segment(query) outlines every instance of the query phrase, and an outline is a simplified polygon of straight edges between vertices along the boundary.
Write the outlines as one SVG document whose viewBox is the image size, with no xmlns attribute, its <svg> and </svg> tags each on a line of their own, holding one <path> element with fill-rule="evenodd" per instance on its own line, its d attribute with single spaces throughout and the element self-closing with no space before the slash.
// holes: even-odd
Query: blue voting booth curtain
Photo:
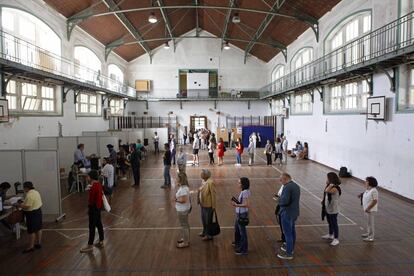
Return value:
<svg viewBox="0 0 414 276">
<path fill-rule="evenodd" d="M 249 139 L 250 135 L 254 132 L 257 133 L 255 134 L 260 133 L 261 141 L 261 147 L 265 146 L 267 140 L 270 140 L 272 144 L 273 142 L 274 144 L 274 127 L 270 126 L 246 126 L 242 127 L 242 141 L 245 148 L 249 145 Z"/>
</svg>

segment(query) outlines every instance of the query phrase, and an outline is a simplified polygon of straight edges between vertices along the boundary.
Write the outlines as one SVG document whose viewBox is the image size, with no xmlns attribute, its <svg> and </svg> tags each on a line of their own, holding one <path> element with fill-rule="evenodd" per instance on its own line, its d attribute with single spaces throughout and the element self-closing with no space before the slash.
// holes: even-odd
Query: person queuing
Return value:
<svg viewBox="0 0 414 276">
<path fill-rule="evenodd" d="M 117 163 L 119 167 L 120 176 L 120 180 L 127 180 L 126 176 L 127 170 L 127 153 L 128 149 L 126 150 L 124 145 L 122 145 L 118 148 L 120 149 L 117 155 L 117 159 L 118 157 Z"/>
<path fill-rule="evenodd" d="M 201 175 L 202 183 L 201 187 L 199 188 L 198 197 L 198 201 L 201 208 L 201 215 L 203 230 L 199 235 L 203 241 L 208 241 L 214 239 L 208 232 L 208 227 L 211 222 L 213 218 L 213 212 L 216 208 L 216 193 L 215 184 L 211 177 L 211 172 L 206 169 L 202 169 Z"/>
<path fill-rule="evenodd" d="M 208 147 L 209 163 L 210 165 L 214 165 L 215 164 L 214 157 L 214 151 L 216 147 L 214 140 L 213 142 L 213 137 L 212 137 L 209 142 Z"/>
<path fill-rule="evenodd" d="M 81 143 L 82 144 L 78 144 L 77 148 L 74 153 L 74 163 L 79 164 L 80 164 L 85 168 L 89 169 L 91 166 L 91 164 L 88 156 L 85 155 L 84 150 L 85 146 Z"/>
<path fill-rule="evenodd" d="M 265 152 L 264 150 L 267 160 L 267 164 L 268 166 L 272 165 L 272 157 L 273 147 L 271 143 L 270 144 L 270 140 L 267 140 L 267 142 L 265 146 Z"/>
<path fill-rule="evenodd" d="M 93 251 L 93 245 L 99 248 L 103 248 L 104 244 L 104 232 L 102 223 L 101 218 L 101 211 L 103 207 L 103 193 L 102 184 L 98 181 L 99 175 L 96 170 L 91 170 L 88 174 L 88 181 L 91 182 L 91 187 L 89 191 L 88 202 L 89 231 L 89 237 L 87 246 L 80 250 L 81 253 L 87 253 Z M 99 237 L 99 242 L 94 244 L 95 236 L 95 228 L 97 228 Z"/>
<path fill-rule="evenodd" d="M 155 154 L 159 154 L 159 137 L 157 132 L 154 132 L 153 140 L 154 146 L 154 152 Z"/>
<path fill-rule="evenodd" d="M 130 147 L 130 152 L 129 161 L 134 180 L 134 184 L 130 185 L 133 186 L 139 187 L 140 183 L 140 151 L 137 150 L 135 144 L 131 144 Z"/>
<path fill-rule="evenodd" d="M 181 226 L 181 233 L 180 237 L 177 241 L 176 248 L 187 248 L 190 244 L 190 228 L 188 220 L 188 216 L 191 210 L 190 190 L 188 186 L 188 181 L 185 172 L 178 172 L 178 179 L 177 183 L 179 188 L 175 196 L 175 205 L 177 213 L 178 218 Z"/>
<path fill-rule="evenodd" d="M 280 209 L 279 200 L 281 195 L 283 191 L 284 185 L 281 185 L 281 186 L 278 192 L 274 196 L 274 198 L 277 204 L 275 210 L 276 220 L 280 226 L 281 236 L 280 240 L 277 241 L 283 244 L 286 244 L 286 240 L 283 231 L 283 227 L 281 222 Z"/>
<path fill-rule="evenodd" d="M 299 215 L 300 188 L 291 178 L 290 174 L 284 173 L 281 176 L 280 180 L 284 187 L 281 195 L 279 200 L 280 210 L 280 214 L 282 225 L 283 232 L 286 240 L 286 244 L 282 244 L 281 251 L 276 255 L 282 259 L 293 259 L 294 246 L 296 241 L 296 237 L 295 222 Z"/>
<path fill-rule="evenodd" d="M 237 138 L 236 147 L 236 166 L 241 166 L 242 162 L 242 157 L 243 151 L 244 149 L 243 144 L 240 138 Z"/>
<path fill-rule="evenodd" d="M 41 249 L 42 229 L 42 212 L 41 208 L 43 204 L 40 193 L 34 189 L 33 182 L 27 181 L 23 183 L 23 187 L 25 194 L 25 198 L 23 202 L 18 202 L 17 207 L 22 209 L 26 220 L 27 231 L 29 235 L 29 247 L 21 252 L 24 254 L 32 252 L 37 249 Z"/>
<path fill-rule="evenodd" d="M 171 153 L 168 142 L 167 144 L 166 142 L 164 145 L 164 148 L 165 152 L 163 157 L 164 171 L 163 176 L 164 174 L 164 184 L 160 187 L 163 189 L 170 188 L 171 186 L 171 178 L 170 174 L 171 162 Z"/>
<path fill-rule="evenodd" d="M 107 146 L 109 153 L 109 163 L 112 164 L 115 170 L 114 171 L 114 186 L 118 185 L 117 184 L 117 175 L 116 171 L 117 167 L 117 154 L 115 150 L 114 151 L 114 146 L 112 144 L 108 144 Z"/>
<path fill-rule="evenodd" d="M 198 136 L 197 134 L 194 134 L 193 144 L 192 149 L 193 147 L 193 161 L 192 166 L 199 165 L 199 150 L 200 146 Z"/>
<path fill-rule="evenodd" d="M 359 196 L 362 198 L 362 206 L 367 218 L 367 232 L 362 235 L 364 241 L 369 242 L 373 242 L 374 240 L 375 227 L 374 224 L 374 216 L 378 209 L 378 191 L 376 188 L 378 185 L 377 179 L 371 176 L 366 178 L 365 183 L 366 189 L 364 193 Z"/>
<path fill-rule="evenodd" d="M 288 149 L 288 141 L 286 137 L 287 136 L 283 136 L 282 147 L 282 152 L 285 165 L 286 163 L 287 165 Z"/>
<path fill-rule="evenodd" d="M 186 129 L 183 133 L 183 145 L 186 145 L 187 135 Z"/>
<path fill-rule="evenodd" d="M 219 166 L 223 165 L 224 162 L 223 158 L 224 160 L 224 155 L 225 149 L 224 142 L 222 138 L 219 138 L 219 142 L 217 146 L 218 163 Z"/>
<path fill-rule="evenodd" d="M 114 170 L 114 166 L 110 163 L 110 159 L 108 157 L 104 157 L 106 158 L 103 158 L 103 167 L 101 171 L 101 175 L 103 176 L 103 184 L 104 194 L 108 197 L 109 203 L 111 200 L 113 192 L 114 180 L 114 174 L 115 174 Z"/>
<path fill-rule="evenodd" d="M 278 137 L 276 140 L 275 145 L 274 151 L 275 153 L 275 160 L 274 158 L 275 164 L 278 159 L 280 160 L 279 165 L 282 165 L 283 161 L 283 151 L 281 138 Z"/>
<path fill-rule="evenodd" d="M 186 171 L 186 167 L 187 159 L 186 154 L 183 149 L 184 148 L 180 146 L 177 158 L 178 171 L 181 172 L 185 173 Z"/>
<path fill-rule="evenodd" d="M 245 177 L 239 178 L 238 185 L 239 195 L 236 202 L 232 200 L 232 204 L 235 208 L 236 217 L 235 222 L 235 234 L 234 247 L 236 255 L 248 255 L 248 240 L 246 228 L 247 225 L 245 220 L 248 219 L 248 212 L 250 204 L 250 199 L 251 194 L 249 189 L 250 185 L 249 179 Z"/>
<path fill-rule="evenodd" d="M 170 141 L 170 146 L 171 156 L 173 164 L 174 165 L 176 165 L 176 143 L 175 138 L 173 134 L 171 134 Z"/>
<path fill-rule="evenodd" d="M 338 223 L 337 219 L 339 211 L 339 205 L 341 193 L 341 189 L 339 186 L 341 183 L 339 178 L 337 174 L 333 172 L 329 172 L 327 175 L 326 186 L 324 190 L 323 200 L 322 202 L 323 210 L 326 214 L 327 221 L 329 226 L 329 233 L 323 236 L 322 235 L 322 239 L 330 240 L 331 241 L 330 245 L 335 246 L 339 244 L 339 230 Z"/>
<path fill-rule="evenodd" d="M 247 165 L 252 166 L 254 164 L 254 160 L 255 146 L 254 140 L 253 139 L 255 138 L 250 137 L 249 139 L 249 143 L 247 151 L 249 156 L 249 164 Z"/>
</svg>

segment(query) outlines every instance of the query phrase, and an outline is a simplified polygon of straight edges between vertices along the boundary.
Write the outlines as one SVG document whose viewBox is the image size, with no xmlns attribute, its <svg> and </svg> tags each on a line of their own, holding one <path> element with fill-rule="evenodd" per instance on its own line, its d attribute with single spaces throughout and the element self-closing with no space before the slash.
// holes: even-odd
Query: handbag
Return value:
<svg viewBox="0 0 414 276">
<path fill-rule="evenodd" d="M 212 216 L 211 221 L 207 227 L 207 232 L 209 236 L 215 236 L 219 234 L 220 234 L 220 228 L 216 212 L 214 208 Z"/>
<path fill-rule="evenodd" d="M 240 217 L 240 208 L 239 206 L 239 211 L 238 215 L 239 213 L 238 220 L 238 224 L 242 226 L 247 226 L 249 224 L 249 220 L 248 216 L 244 217 Z"/>
<path fill-rule="evenodd" d="M 103 206 L 105 210 L 105 211 L 110 212 L 111 210 L 111 206 L 110 206 L 108 201 L 105 195 L 103 194 L 102 193 Z"/>
<path fill-rule="evenodd" d="M 7 216 L 5 220 L 8 224 L 13 225 L 19 223 L 23 221 L 23 211 L 13 207 L 13 209 L 11 213 Z"/>
</svg>

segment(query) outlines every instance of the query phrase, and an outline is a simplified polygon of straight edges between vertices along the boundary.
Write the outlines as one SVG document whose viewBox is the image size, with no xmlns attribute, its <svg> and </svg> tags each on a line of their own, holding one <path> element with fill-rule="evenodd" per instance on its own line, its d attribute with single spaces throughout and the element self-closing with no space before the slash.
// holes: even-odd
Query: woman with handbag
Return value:
<svg viewBox="0 0 414 276">
<path fill-rule="evenodd" d="M 322 220 L 325 214 L 327 219 L 329 226 L 329 233 L 323 236 L 322 235 L 322 239 L 330 240 L 331 241 L 330 245 L 335 246 L 339 244 L 339 238 L 338 240 L 339 232 L 337 217 L 339 212 L 339 204 L 341 193 L 341 189 L 339 186 L 341 183 L 339 178 L 336 173 L 330 171 L 327 175 L 326 187 L 325 187 L 323 199 L 322 204 L 322 212 L 326 212 L 322 216 Z"/>
<path fill-rule="evenodd" d="M 240 193 L 237 199 L 235 198 L 232 199 L 232 204 L 235 208 L 236 213 L 235 228 L 235 236 L 234 247 L 236 255 L 248 255 L 248 241 L 246 227 L 249 224 L 248 211 L 250 204 L 249 199 L 251 195 L 249 188 L 250 184 L 248 178 L 243 177 L 238 180 L 238 188 Z"/>
<path fill-rule="evenodd" d="M 101 210 L 103 207 L 103 191 L 102 184 L 98 181 L 99 175 L 96 170 L 91 170 L 88 174 L 88 181 L 91 181 L 91 187 L 89 191 L 88 205 L 89 227 L 89 236 L 88 245 L 80 250 L 81 253 L 87 253 L 93 251 L 93 245 L 95 237 L 95 228 L 99 229 L 98 230 L 99 238 L 99 242 L 95 243 L 95 247 L 101 248 L 105 245 L 103 244 L 104 238 L 104 232 L 102 223 L 101 218 Z"/>
<path fill-rule="evenodd" d="M 23 183 L 23 187 L 25 194 L 25 198 L 23 202 L 18 203 L 18 207 L 22 209 L 24 214 L 26 218 L 27 229 L 30 239 L 30 246 L 22 252 L 23 254 L 32 252 L 36 249 L 41 249 L 42 225 L 42 209 L 41 211 L 42 204 L 42 200 L 39 192 L 35 190 L 32 182 L 28 181 Z"/>
<path fill-rule="evenodd" d="M 226 150 L 224 144 L 223 138 L 219 138 L 219 142 L 217 146 L 218 163 L 219 166 L 223 165 L 224 153 Z"/>
<path fill-rule="evenodd" d="M 187 176 L 184 172 L 180 171 L 178 174 L 178 181 L 177 181 L 179 188 L 175 196 L 175 205 L 179 221 L 182 229 L 181 232 L 181 237 L 177 241 L 176 248 L 184 248 L 189 247 L 190 232 L 190 228 L 188 220 L 188 216 L 191 211 L 191 207 L 190 190 L 188 184 Z"/>
<path fill-rule="evenodd" d="M 213 237 L 209 231 L 209 227 L 212 222 L 214 213 L 216 208 L 216 197 L 215 184 L 211 178 L 211 172 L 206 169 L 202 169 L 201 176 L 202 181 L 202 185 L 199 189 L 198 195 L 198 199 L 201 209 L 201 215 L 203 230 L 199 235 L 203 241 L 208 241 L 213 239 Z"/>
</svg>

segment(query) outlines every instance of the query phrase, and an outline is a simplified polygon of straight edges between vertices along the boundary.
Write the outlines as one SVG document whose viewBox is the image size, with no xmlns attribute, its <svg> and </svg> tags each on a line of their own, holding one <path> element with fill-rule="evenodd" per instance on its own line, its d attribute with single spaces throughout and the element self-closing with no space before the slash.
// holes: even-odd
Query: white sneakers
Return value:
<svg viewBox="0 0 414 276">
<path fill-rule="evenodd" d="M 326 239 L 333 240 L 334 239 L 334 235 L 327 234 L 321 237 L 322 239 Z"/>
<path fill-rule="evenodd" d="M 333 239 L 331 243 L 330 244 L 331 246 L 335 246 L 339 244 L 339 240 L 337 239 Z"/>
</svg>

